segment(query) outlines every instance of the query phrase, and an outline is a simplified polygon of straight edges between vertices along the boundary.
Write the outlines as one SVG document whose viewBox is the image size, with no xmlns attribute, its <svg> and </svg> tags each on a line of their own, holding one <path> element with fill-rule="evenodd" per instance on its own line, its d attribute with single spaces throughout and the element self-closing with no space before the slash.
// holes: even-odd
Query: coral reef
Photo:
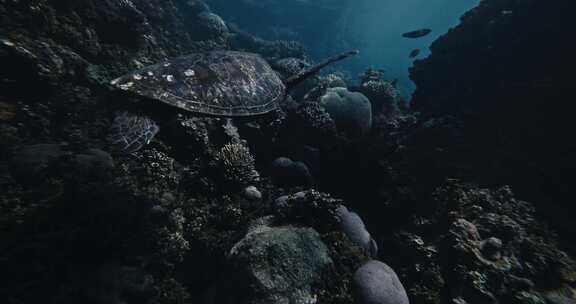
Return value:
<svg viewBox="0 0 576 304">
<path fill-rule="evenodd" d="M 468 167 L 466 174 L 483 183 L 495 185 L 510 184 L 518 194 L 536 204 L 539 210 L 566 240 L 571 240 L 574 227 L 570 214 L 563 211 L 568 207 L 566 198 L 570 197 L 574 182 L 571 176 L 576 164 L 573 154 L 575 144 L 565 139 L 572 137 L 571 117 L 575 106 L 569 101 L 574 92 L 570 77 L 576 67 L 576 59 L 571 55 L 576 47 L 575 42 L 565 38 L 572 35 L 576 25 L 571 13 L 576 7 L 572 2 L 557 3 L 542 1 L 517 2 L 513 1 L 482 1 L 479 6 L 464 15 L 459 25 L 433 43 L 430 57 L 415 62 L 411 75 L 417 86 L 412 102 L 415 110 L 420 112 L 427 118 L 452 118 L 462 123 L 455 131 L 462 133 L 461 140 L 448 147 L 440 137 L 449 136 L 447 132 L 427 139 L 425 143 L 445 150 L 446 155 L 453 159 L 465 159 Z M 447 170 L 458 170 L 450 166 Z"/>
<path fill-rule="evenodd" d="M 239 274 L 237 280 L 228 281 L 234 288 L 239 290 L 239 295 L 228 291 L 226 296 L 229 300 L 220 300 L 219 303 L 284 303 L 288 302 L 301 303 L 311 303 L 316 301 L 317 296 L 313 294 L 311 288 L 314 281 L 319 279 L 321 272 L 332 263 L 327 249 L 317 232 L 310 228 L 256 226 L 239 242 L 231 249 L 229 257 L 233 266 Z M 247 294 L 255 294 L 249 298 L 245 298 L 247 288 L 252 290 Z"/>
<path fill-rule="evenodd" d="M 323 106 L 318 102 L 313 101 L 309 102 L 304 102 L 296 106 L 296 108 L 290 110 L 286 119 L 282 126 L 280 137 L 287 141 L 292 141 L 307 144 L 314 146 L 328 144 L 338 138 L 339 134 L 335 122 Z"/>
<path fill-rule="evenodd" d="M 395 88 L 393 84 L 385 80 L 381 76 L 373 77 L 369 77 L 363 76 L 359 87 L 355 89 L 364 94 L 371 101 L 373 114 L 382 114 L 390 116 L 398 114 L 402 102 L 399 91 Z"/>
<path fill-rule="evenodd" d="M 254 159 L 248 148 L 241 144 L 226 144 L 216 155 L 216 159 L 217 165 L 224 179 L 224 184 L 235 185 L 243 185 L 245 186 L 255 181 L 259 175 L 254 166 Z"/>
<path fill-rule="evenodd" d="M 347 88 L 340 88 L 328 88 L 326 92 L 320 99 L 320 103 L 326 110 L 330 116 L 335 122 L 339 130 L 351 137 L 360 137 L 367 134 L 370 130 L 372 126 L 372 108 L 370 100 L 361 93 L 348 91 Z"/>
<path fill-rule="evenodd" d="M 555 245 L 553 235 L 536 220 L 532 205 L 516 199 L 508 187 L 495 190 L 482 189 L 453 180 L 435 190 L 434 196 L 434 209 L 426 216 L 418 215 L 410 230 L 398 232 L 386 242 L 386 248 L 401 254 L 394 256 L 383 253 L 390 260 L 395 260 L 396 270 L 404 277 L 411 277 L 409 282 L 403 281 L 413 298 L 412 302 L 423 303 L 438 303 L 443 295 L 457 302 L 468 303 L 484 302 L 489 303 L 505 302 L 510 303 L 527 296 L 541 301 L 551 295 L 559 296 L 572 288 L 575 263 Z M 573 301 L 568 295 L 563 301 Z"/>
<path fill-rule="evenodd" d="M 419 114 L 393 104 L 394 87 L 377 70 L 369 70 L 360 81 L 365 87 L 346 87 L 351 82 L 336 71 L 309 81 L 308 94 L 296 92 L 288 96 L 277 111 L 264 116 L 238 119 L 203 117 L 152 109 L 138 98 L 113 89 L 108 81 L 147 65 L 192 52 L 207 50 L 247 50 L 275 60 L 288 58 L 288 68 L 305 66 L 309 54 L 300 43 L 235 25 L 227 18 L 235 6 L 265 6 L 272 11 L 285 6 L 277 1 L 218 1 L 103 0 L 35 1 L 0 1 L 0 213 L 0 267 L 3 275 L 0 302 L 12 304 L 45 303 L 151 304 L 224 303 L 306 303 L 333 304 L 409 302 L 414 303 L 574 303 L 576 267 L 564 238 L 558 238 L 538 214 L 542 209 L 553 229 L 570 227 L 570 213 L 558 214 L 541 203 L 565 206 L 570 181 L 559 173 L 571 171 L 570 144 L 562 145 L 569 132 L 566 108 L 543 107 L 537 116 L 533 101 L 558 100 L 556 93 L 566 93 L 565 80 L 554 78 L 554 92 L 545 87 L 510 87 L 508 80 L 545 79 L 556 71 L 567 71 L 573 62 L 557 62 L 568 49 L 561 48 L 544 60 L 534 60 L 531 56 L 568 40 L 545 23 L 529 24 L 525 20 L 551 15 L 549 2 L 487 1 L 463 18 L 461 25 L 434 44 L 431 58 L 417 62 L 412 74 L 419 86 L 413 104 Z M 122 134 L 134 127 L 148 130 L 128 152 L 119 154 L 107 136 L 116 124 Z M 115 114 L 127 109 L 150 115 L 162 128 L 144 118 L 132 121 Z M 527 188 L 550 177 L 550 184 L 535 190 L 550 197 L 546 202 Z M 301 7 L 325 12 L 326 6 L 306 1 L 287 1 Z M 324 28 L 337 22 L 328 13 L 315 20 Z M 464 38 L 480 32 L 487 50 Z M 461 64 L 466 57 L 483 58 L 481 67 Z M 532 34 L 545 43 L 535 48 L 526 47 Z M 219 18 L 207 6 L 230 6 Z M 508 76 L 503 89 L 493 82 L 498 74 Z M 348 122 L 349 107 L 362 110 Z M 334 101 L 321 101 L 328 91 L 337 95 Z M 275 14 L 265 14 L 263 22 L 277 19 Z M 505 65 L 494 56 L 513 58 Z M 469 106 L 478 116 L 459 111 Z M 553 22 L 572 22 L 573 18 L 559 18 Z M 520 166 L 534 157 L 534 166 Z M 502 15 L 500 9 L 510 9 L 515 13 Z M 464 45 L 453 45 L 453 39 L 464 41 Z M 498 145 L 512 139 L 514 144 Z M 513 34 L 523 39 L 508 39 Z"/>
<path fill-rule="evenodd" d="M 329 194 L 319 192 L 316 190 L 306 190 L 288 195 L 280 196 L 273 202 L 272 206 L 274 215 L 282 222 L 295 223 L 312 227 L 318 231 L 324 233 L 338 230 L 341 220 L 338 214 L 338 209 L 342 206 L 343 202 L 330 196 Z"/>
</svg>

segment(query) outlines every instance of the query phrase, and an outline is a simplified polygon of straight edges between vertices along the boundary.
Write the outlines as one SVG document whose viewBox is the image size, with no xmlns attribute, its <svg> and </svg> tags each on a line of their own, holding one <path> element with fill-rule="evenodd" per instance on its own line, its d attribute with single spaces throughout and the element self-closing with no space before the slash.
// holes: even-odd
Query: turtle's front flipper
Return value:
<svg viewBox="0 0 576 304">
<path fill-rule="evenodd" d="M 344 52 L 331 57 L 309 68 L 302 71 L 296 75 L 293 76 L 286 80 L 286 86 L 289 91 L 291 89 L 309 77 L 319 72 L 320 70 L 329 65 L 336 62 L 358 54 L 360 53 L 357 49 L 352 51 Z"/>
<path fill-rule="evenodd" d="M 152 140 L 159 130 L 158 125 L 151 119 L 145 116 L 135 114 L 126 112 L 122 112 L 117 114 L 112 125 L 108 139 L 115 149 L 122 151 L 120 152 L 131 153 L 137 151 Z"/>
</svg>

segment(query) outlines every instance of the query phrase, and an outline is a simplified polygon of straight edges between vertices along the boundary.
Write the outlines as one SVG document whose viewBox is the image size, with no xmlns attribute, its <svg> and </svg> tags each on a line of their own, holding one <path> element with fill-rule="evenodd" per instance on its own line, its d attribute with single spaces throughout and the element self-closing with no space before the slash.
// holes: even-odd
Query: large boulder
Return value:
<svg viewBox="0 0 576 304">
<path fill-rule="evenodd" d="M 310 228 L 298 228 L 289 226 L 281 227 L 270 227 L 263 225 L 254 228 L 230 250 L 229 259 L 235 270 L 236 280 L 230 280 L 238 292 L 230 292 L 225 295 L 222 303 L 313 303 L 315 297 L 312 293 L 311 286 L 319 277 L 319 273 L 332 263 L 327 248 L 316 231 Z"/>
<path fill-rule="evenodd" d="M 375 260 L 371 260 L 365 264 L 356 271 L 353 277 L 353 286 L 358 303 L 363 304 L 410 304 L 405 290 L 394 270 L 384 263 Z"/>
</svg>

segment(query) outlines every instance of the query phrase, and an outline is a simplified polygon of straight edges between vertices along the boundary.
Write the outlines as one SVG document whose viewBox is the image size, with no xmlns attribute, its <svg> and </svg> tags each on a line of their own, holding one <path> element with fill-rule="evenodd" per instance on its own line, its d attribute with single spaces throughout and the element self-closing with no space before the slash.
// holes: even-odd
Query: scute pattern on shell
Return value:
<svg viewBox="0 0 576 304">
<path fill-rule="evenodd" d="M 267 113 L 277 108 L 278 104 L 284 97 L 286 88 L 283 82 L 266 61 L 257 54 L 229 51 L 212 51 L 192 54 L 180 57 L 161 63 L 149 66 L 113 80 L 111 84 L 121 89 L 149 98 L 154 99 L 190 112 L 220 116 L 250 116 Z"/>
<path fill-rule="evenodd" d="M 129 153 L 135 152 L 150 142 L 159 131 L 158 125 L 151 119 L 145 116 L 129 114 L 125 112 L 120 112 L 115 118 L 113 122 L 108 140 L 115 149 Z"/>
</svg>

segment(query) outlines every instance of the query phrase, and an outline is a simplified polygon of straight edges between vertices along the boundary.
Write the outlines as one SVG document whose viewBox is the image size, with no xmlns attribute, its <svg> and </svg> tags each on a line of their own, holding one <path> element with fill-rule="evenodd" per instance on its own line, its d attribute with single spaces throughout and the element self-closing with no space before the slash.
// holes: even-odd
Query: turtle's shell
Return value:
<svg viewBox="0 0 576 304">
<path fill-rule="evenodd" d="M 241 116 L 250 116 L 267 113 L 277 108 L 279 102 L 284 98 L 286 87 L 277 74 L 263 58 L 256 54 L 231 51 L 213 51 L 191 54 L 146 67 L 113 80 L 111 84 L 121 89 L 152 99 L 158 100 L 172 106 L 191 112 L 211 115 L 236 117 Z"/>
</svg>

